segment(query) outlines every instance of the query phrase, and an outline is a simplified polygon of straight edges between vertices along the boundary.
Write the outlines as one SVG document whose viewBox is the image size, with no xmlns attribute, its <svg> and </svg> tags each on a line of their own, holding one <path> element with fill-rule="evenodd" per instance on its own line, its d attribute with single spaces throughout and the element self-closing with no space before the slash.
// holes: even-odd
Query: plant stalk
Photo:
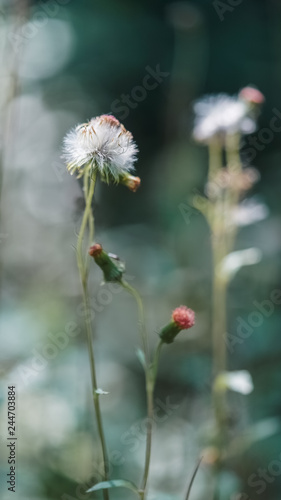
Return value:
<svg viewBox="0 0 281 500">
<path fill-rule="evenodd" d="M 103 462 L 104 474 L 103 479 L 108 481 L 108 457 L 100 406 L 99 395 L 97 392 L 98 387 L 97 383 L 95 359 L 93 346 L 91 321 L 89 313 L 90 309 L 90 305 L 88 289 L 88 277 L 87 254 L 83 255 L 83 241 L 86 229 L 89 228 L 89 237 L 91 242 L 94 235 L 94 219 L 91 206 L 95 188 L 96 176 L 91 177 L 90 170 L 88 167 L 84 175 L 84 190 L 85 202 L 86 204 L 78 237 L 77 246 L 77 261 L 83 292 L 83 298 L 85 310 L 85 321 L 89 359 L 90 363 L 91 377 L 93 400 L 95 411 L 99 438 L 101 446 Z M 109 500 L 109 494 L 108 490 L 103 490 L 103 494 L 104 500 Z"/>
</svg>

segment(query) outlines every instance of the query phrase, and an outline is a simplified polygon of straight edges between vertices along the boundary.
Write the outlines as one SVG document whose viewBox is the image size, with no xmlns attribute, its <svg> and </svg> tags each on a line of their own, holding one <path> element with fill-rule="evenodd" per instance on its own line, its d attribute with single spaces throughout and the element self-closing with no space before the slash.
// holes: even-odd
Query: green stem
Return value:
<svg viewBox="0 0 281 500">
<path fill-rule="evenodd" d="M 83 258 L 83 240 L 88 223 L 89 225 L 89 235 L 92 240 L 94 233 L 94 220 L 91 206 L 95 187 L 96 175 L 92 178 L 90 175 L 90 169 L 86 169 L 84 176 L 84 194 L 86 204 L 78 237 L 77 246 L 77 262 L 83 289 L 83 299 L 86 313 L 85 320 L 89 358 L 90 363 L 93 400 L 95 410 L 98 432 L 101 446 L 104 468 L 104 481 L 108 480 L 108 457 L 105 439 L 99 398 L 97 381 L 94 351 L 92 339 L 92 332 L 91 321 L 88 313 L 90 310 L 90 304 L 88 290 L 88 280 L 87 255 Z M 109 494 L 108 490 L 104 490 L 103 493 L 104 500 L 109 500 Z"/>
<path fill-rule="evenodd" d="M 146 491 L 149 472 L 151 455 L 152 437 L 153 409 L 154 378 L 153 378 L 150 363 L 147 331 L 146 330 L 144 316 L 144 309 L 142 299 L 138 291 L 123 279 L 120 284 L 133 296 L 137 303 L 139 320 L 143 347 L 144 351 L 146 364 L 145 371 L 146 384 L 147 406 L 147 427 L 146 444 L 145 461 L 143 478 L 141 483 L 141 487 L 139 491 L 140 498 L 144 500 L 146 496 Z"/>
<path fill-rule="evenodd" d="M 148 367 L 149 364 L 149 354 L 148 337 L 145 325 L 144 312 L 144 308 L 142 299 L 138 291 L 127 282 L 124 279 L 120 282 L 124 289 L 125 289 L 133 296 L 137 303 L 139 320 L 142 342 L 146 361 Z"/>
<path fill-rule="evenodd" d="M 212 181 L 216 175 L 219 170 L 220 170 L 222 159 L 221 154 L 222 156 L 222 148 L 219 140 L 215 138 L 214 139 L 209 145 L 209 181 Z"/>
<path fill-rule="evenodd" d="M 226 150 L 227 166 L 230 173 L 234 173 L 238 176 L 242 171 L 242 165 L 240 155 L 240 134 L 228 136 L 226 142 Z M 227 199 L 228 209 L 227 213 L 228 217 L 231 217 L 231 213 L 239 203 L 239 199 L 240 195 L 238 187 L 236 186 L 234 181 L 234 185 L 229 187 Z M 231 252 L 233 249 L 237 232 L 237 227 L 232 223 L 227 239 L 227 253 Z"/>
<path fill-rule="evenodd" d="M 140 492 L 142 500 L 145 500 L 147 492 L 147 485 L 149 474 L 150 465 L 151 459 L 152 437 L 153 425 L 153 414 L 154 406 L 153 402 L 155 385 L 158 369 L 159 360 L 161 351 L 163 344 L 162 340 L 160 340 L 156 349 L 154 356 L 153 361 L 146 373 L 146 381 L 147 403 L 147 435 L 146 444 L 145 461 L 144 472 L 141 484 Z"/>
<path fill-rule="evenodd" d="M 145 500 L 147 492 L 147 485 L 149 473 L 151 457 L 152 440 L 153 422 L 153 413 L 154 407 L 153 402 L 154 388 L 152 382 L 148 376 L 146 381 L 147 403 L 147 430 L 146 443 L 145 462 L 144 471 L 140 490 L 142 494 L 141 499 Z"/>
<path fill-rule="evenodd" d="M 146 381 L 147 409 L 147 428 L 146 443 L 145 460 L 144 471 L 139 494 L 141 500 L 145 500 L 147 493 L 147 487 L 151 458 L 151 457 L 153 422 L 153 414 L 154 406 L 153 401 L 155 384 L 158 368 L 159 359 L 162 346 L 163 345 L 162 340 L 160 340 L 154 355 L 152 364 L 150 364 L 150 360 L 148 342 L 148 338 L 144 318 L 144 309 L 142 299 L 138 291 L 128 283 L 122 279 L 121 284 L 134 298 L 137 302 L 142 341 L 145 355 L 146 365 L 145 373 Z"/>
<path fill-rule="evenodd" d="M 157 347 L 155 352 L 152 367 L 153 367 L 154 379 L 154 383 L 156 380 L 158 369 L 159 362 L 162 346 L 163 348 L 163 342 L 164 341 L 160 340 Z"/>
<path fill-rule="evenodd" d="M 219 274 L 221 262 L 225 255 L 226 246 L 225 245 L 225 212 L 226 208 L 225 199 L 225 195 L 222 190 L 223 195 L 219 198 L 214 198 L 210 204 L 207 216 L 210 226 L 211 231 L 213 262 L 212 318 L 212 331 L 213 359 L 214 375 L 216 376 L 225 369 L 226 361 L 226 349 L 224 336 L 226 332 L 226 316 L 225 312 L 226 302 L 226 290 L 223 282 Z M 222 161 L 222 147 L 216 139 L 209 145 L 209 166 L 208 183 L 216 182 L 216 175 L 221 171 L 223 166 Z"/>
<path fill-rule="evenodd" d="M 213 359 L 213 366 L 214 380 L 222 372 L 226 370 L 227 362 L 227 355 L 225 338 L 227 325 L 226 320 L 226 300 L 227 284 L 221 275 L 220 271 L 221 263 L 227 252 L 227 244 L 226 246 L 227 231 L 228 193 L 224 189 L 219 189 L 220 196 L 213 199 L 212 204 L 210 208 L 211 212 L 208 218 L 212 234 L 213 273 L 212 306 L 212 337 Z M 225 398 L 225 394 L 221 393 L 217 394 L 213 388 L 212 395 L 217 429 L 220 443 L 219 442 L 220 449 L 225 439 L 226 405 Z M 210 147 L 210 160 L 209 181 L 212 180 L 214 171 L 218 172 L 223 168 L 222 161 L 222 150 L 219 157 L 214 155 L 214 150 Z M 217 167 L 213 166 L 215 161 L 217 161 Z"/>
<path fill-rule="evenodd" d="M 77 262 L 82 282 L 83 283 L 87 281 L 87 264 L 86 266 L 87 259 L 83 257 L 83 240 L 86 228 L 89 221 L 91 222 L 91 235 L 93 238 L 94 228 L 94 221 L 91 206 L 95 188 L 96 176 L 92 178 L 90 176 L 90 170 L 86 169 L 84 176 L 84 193 L 86 205 L 85 208 L 79 233 L 77 243 Z M 87 185 L 89 181 L 89 186 Z"/>
<path fill-rule="evenodd" d="M 88 349 L 90 363 L 91 373 L 91 377 L 93 396 L 93 401 L 95 410 L 98 432 L 102 451 L 104 474 L 103 480 L 106 481 L 108 480 L 108 457 L 105 438 L 102 418 L 100 406 L 99 395 L 97 392 L 98 387 L 97 382 L 95 362 L 94 352 L 92 338 L 92 331 L 89 317 L 86 317 L 86 326 Z M 85 308 L 86 312 L 90 310 L 89 298 L 87 286 L 85 288 L 83 285 L 83 296 Z M 104 500 L 109 500 L 109 494 L 107 489 L 103 491 Z"/>
</svg>

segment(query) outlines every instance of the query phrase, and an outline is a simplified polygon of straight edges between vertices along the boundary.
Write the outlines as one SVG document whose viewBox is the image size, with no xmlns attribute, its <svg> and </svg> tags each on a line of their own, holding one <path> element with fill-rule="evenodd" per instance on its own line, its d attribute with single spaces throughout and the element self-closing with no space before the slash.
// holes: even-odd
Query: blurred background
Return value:
<svg viewBox="0 0 281 500">
<path fill-rule="evenodd" d="M 208 431 L 213 421 L 211 395 L 211 348 L 210 327 L 212 266 L 209 229 L 202 215 L 192 207 L 192 197 L 203 192 L 207 169 L 207 150 L 192 142 L 192 102 L 204 94 L 224 92 L 235 95 L 243 85 L 254 84 L 267 96 L 254 137 L 254 149 L 246 136 L 242 149 L 243 158 L 260 171 L 260 181 L 249 194 L 252 202 L 262 204 L 266 219 L 241 227 L 235 249 L 258 247 L 262 252 L 260 263 L 239 269 L 231 284 L 228 296 L 228 333 L 238 340 L 228 351 L 230 369 L 250 371 L 255 390 L 247 396 L 232 392 L 229 398 L 234 431 L 244 445 L 229 457 L 221 474 L 221 499 L 226 500 L 280 500 L 281 476 L 281 367 L 280 305 L 249 328 L 250 335 L 238 336 L 240 318 L 249 324 L 260 303 L 271 298 L 272 291 L 280 288 L 280 230 L 281 132 L 271 131 L 272 117 L 281 118 L 281 6 L 278 0 L 249 0 L 216 2 L 201 0 L 185 2 L 134 0 L 83 1 L 67 0 L 31 1 L 0 0 L 1 63 L 0 72 L 1 140 L 1 210 L 0 214 L 1 290 L 0 320 L 1 330 L 1 436 L 0 487 L 2 500 L 11 498 L 7 488 L 7 385 L 17 386 L 17 488 L 14 497 L 23 500 L 82 500 L 86 498 L 101 498 L 101 494 L 85 495 L 85 490 L 100 479 L 99 454 L 92 400 L 80 284 L 75 259 L 75 245 L 84 203 L 80 182 L 68 174 L 61 158 L 62 138 L 70 128 L 99 114 L 113 113 L 134 136 L 140 150 L 136 173 L 142 178 L 141 189 L 135 194 L 124 188 L 98 184 L 95 197 L 96 240 L 126 262 L 128 280 L 141 292 L 145 303 L 151 348 L 157 343 L 157 331 L 169 320 L 172 309 L 183 303 L 196 310 L 197 324 L 189 333 L 183 332 L 174 344 L 164 349 L 156 391 L 156 419 L 150 482 L 150 500 L 183 499 L 186 488 L 202 450 L 208 446 Z M 111 394 L 101 399 L 113 478 L 123 477 L 139 482 L 144 456 L 146 410 L 143 371 L 135 353 L 139 342 L 136 306 L 131 297 L 116 287 L 101 284 L 102 274 L 93 262 L 90 287 L 100 387 Z M 192 491 L 192 500 L 211 500 L 212 468 L 202 465 Z M 124 490 L 115 490 L 110 498 L 124 499 Z M 134 494 L 125 492 L 128 499 Z"/>
</svg>

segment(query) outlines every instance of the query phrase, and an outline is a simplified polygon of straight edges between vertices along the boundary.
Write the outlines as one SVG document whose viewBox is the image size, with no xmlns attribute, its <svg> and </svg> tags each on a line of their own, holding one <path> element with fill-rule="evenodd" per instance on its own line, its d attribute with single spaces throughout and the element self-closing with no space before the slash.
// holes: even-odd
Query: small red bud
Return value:
<svg viewBox="0 0 281 500">
<path fill-rule="evenodd" d="M 265 98 L 263 94 L 257 89 L 249 86 L 242 89 L 239 94 L 239 97 L 254 104 L 261 104 L 265 102 Z"/>
<path fill-rule="evenodd" d="M 132 192 L 136 192 L 140 186 L 141 182 L 141 178 L 137 177 L 127 174 L 121 179 L 121 183 L 123 184 L 131 190 Z"/>
<path fill-rule="evenodd" d="M 172 316 L 170 323 L 163 328 L 162 329 L 159 334 L 162 342 L 169 344 L 173 342 L 181 330 L 188 329 L 192 327 L 195 323 L 195 315 L 194 311 L 190 309 L 185 306 L 180 306 L 173 311 Z"/>
<path fill-rule="evenodd" d="M 97 257 L 101 254 L 103 250 L 101 245 L 99 244 L 95 244 L 90 247 L 88 252 L 91 257 Z"/>
<path fill-rule="evenodd" d="M 172 315 L 172 319 L 181 330 L 191 328 L 195 323 L 195 314 L 193 310 L 184 306 L 180 306 L 173 311 Z"/>
</svg>

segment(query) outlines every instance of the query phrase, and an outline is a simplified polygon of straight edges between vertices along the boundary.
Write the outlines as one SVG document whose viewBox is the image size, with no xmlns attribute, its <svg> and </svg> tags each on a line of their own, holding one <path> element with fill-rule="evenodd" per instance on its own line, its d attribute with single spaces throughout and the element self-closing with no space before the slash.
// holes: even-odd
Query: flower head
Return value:
<svg viewBox="0 0 281 500">
<path fill-rule="evenodd" d="M 181 330 L 191 328 L 195 323 L 195 315 L 194 311 L 189 308 L 185 306 L 180 306 L 173 311 L 172 315 L 172 319 Z"/>
<path fill-rule="evenodd" d="M 178 333 L 182 330 L 191 328 L 195 323 L 195 314 L 193 310 L 184 306 L 180 306 L 174 310 L 171 318 L 171 322 L 163 328 L 160 333 L 160 337 L 164 343 L 168 344 L 173 342 Z"/>
<path fill-rule="evenodd" d="M 199 142 L 208 143 L 212 141 L 214 137 L 224 140 L 226 134 L 237 134 L 235 133 L 248 134 L 253 133 L 256 129 L 256 116 L 253 108 L 253 104 L 258 105 L 264 101 L 264 97 L 262 93 L 256 89 L 251 87 L 244 87 L 237 96 L 231 96 L 224 94 L 212 95 L 204 97 L 196 102 L 194 106 L 195 116 L 195 124 L 193 134 L 194 139 Z"/>
<path fill-rule="evenodd" d="M 138 150 L 131 133 L 127 131 L 123 125 L 113 115 L 102 115 L 92 119 L 87 123 L 79 125 L 68 133 L 64 139 L 63 157 L 67 163 L 67 167 L 71 174 L 76 173 L 82 176 L 86 165 L 91 165 L 92 169 L 97 171 L 105 182 L 113 181 L 118 182 L 121 178 L 134 170 L 134 164 Z"/>
</svg>

